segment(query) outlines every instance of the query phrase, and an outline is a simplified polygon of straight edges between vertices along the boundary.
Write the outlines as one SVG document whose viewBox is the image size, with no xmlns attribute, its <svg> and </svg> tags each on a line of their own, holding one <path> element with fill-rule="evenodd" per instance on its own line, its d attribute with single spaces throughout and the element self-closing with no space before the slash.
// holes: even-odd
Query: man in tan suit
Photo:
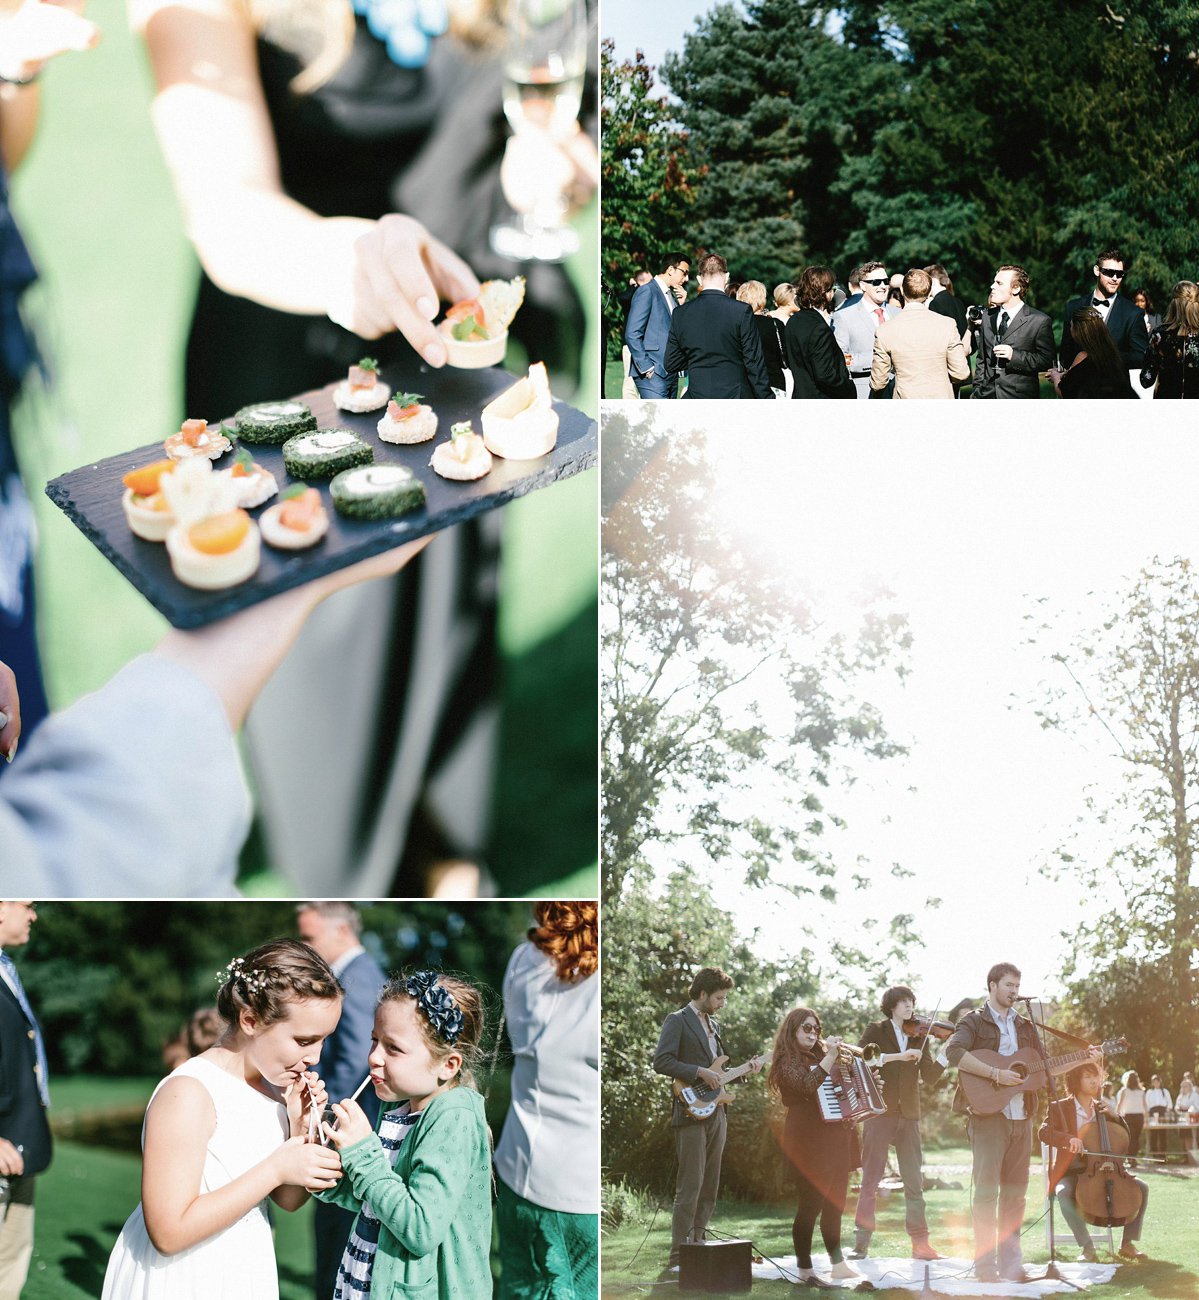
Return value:
<svg viewBox="0 0 1199 1300">
<path fill-rule="evenodd" d="M 902 288 L 907 302 L 898 315 L 880 324 L 876 333 L 870 380 L 870 388 L 877 391 L 886 387 L 893 367 L 895 375 L 895 398 L 954 398 L 951 380 L 963 381 L 970 378 L 970 369 L 956 325 L 950 318 L 928 311 L 932 279 L 923 269 L 912 269 L 904 276 Z"/>
</svg>

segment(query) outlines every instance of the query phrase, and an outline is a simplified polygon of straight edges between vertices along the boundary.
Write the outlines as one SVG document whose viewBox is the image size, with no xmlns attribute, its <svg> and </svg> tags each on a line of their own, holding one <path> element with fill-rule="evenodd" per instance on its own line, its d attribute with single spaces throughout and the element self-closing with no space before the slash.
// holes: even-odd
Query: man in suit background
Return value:
<svg viewBox="0 0 1199 1300">
<path fill-rule="evenodd" d="M 352 1096 L 367 1073 L 376 1004 L 387 977 L 359 941 L 363 925 L 360 913 L 351 903 L 337 902 L 307 902 L 297 907 L 297 936 L 327 962 L 345 991 L 341 1017 L 335 1030 L 324 1040 L 318 1069 L 331 1103 Z M 314 1233 L 316 1240 L 316 1300 L 330 1300 L 335 1289 L 338 1269 L 356 1214 L 318 1199 L 314 1207 Z M 357 1099 L 373 1126 L 381 1103 L 369 1086 Z"/>
<path fill-rule="evenodd" d="M 666 369 L 688 374 L 687 398 L 756 398 L 774 400 L 758 333 L 750 306 L 726 295 L 728 279 L 727 262 L 717 254 L 706 254 L 699 263 L 700 292 L 696 298 L 677 309 L 671 319 L 665 357 Z"/>
<path fill-rule="evenodd" d="M 904 1189 L 906 1211 L 905 1227 L 912 1241 L 912 1258 L 931 1261 L 941 1257 L 931 1246 L 923 1196 L 919 1082 L 933 1084 L 943 1075 L 947 1062 L 943 1055 L 939 1062 L 925 1049 L 926 1039 L 911 1042 L 903 1026 L 915 1013 L 915 994 L 908 986 L 895 986 L 884 992 L 880 1005 L 885 1020 L 869 1025 L 858 1044 L 863 1048 L 873 1044 L 877 1049 L 886 1114 L 869 1117 L 863 1124 L 862 1184 L 855 1215 L 855 1236 L 851 1259 L 866 1258 L 874 1228 L 878 1185 L 886 1167 L 889 1148 L 894 1146 Z"/>
<path fill-rule="evenodd" d="M 1038 398 L 1040 394 L 1040 372 L 1046 370 L 1053 361 L 1054 342 L 1051 318 L 1024 303 L 1030 280 L 1022 267 L 1007 265 L 997 271 L 990 290 L 989 308 L 979 319 L 975 340 L 978 354 L 972 394 L 973 398 Z"/>
<path fill-rule="evenodd" d="M 860 292 L 856 300 L 848 300 L 833 314 L 832 323 L 837 342 L 843 353 L 850 354 L 848 369 L 859 398 L 870 397 L 870 379 L 876 331 L 880 324 L 898 314 L 898 309 L 887 304 L 889 281 L 883 262 L 869 261 L 857 269 Z"/>
<path fill-rule="evenodd" d="M 678 1167 L 668 1270 L 678 1267 L 680 1244 L 702 1241 L 717 1198 L 721 1160 L 726 1134 L 725 1106 L 718 1104 L 712 1117 L 698 1121 L 691 1118 L 676 1096 L 671 1111 Z M 695 975 L 689 991 L 690 1003 L 668 1016 L 664 1022 L 653 1063 L 654 1071 L 691 1086 L 698 1080 L 714 1086 L 720 1082 L 720 1074 L 710 1068 L 714 1060 L 725 1055 L 715 1014 L 723 1007 L 734 981 L 719 968 L 703 968 Z"/>
<path fill-rule="evenodd" d="M 50 1164 L 52 1145 L 47 1116 L 49 1102 L 46 1058 L 40 1027 L 36 1021 L 13 962 L 4 949 L 25 944 L 37 912 L 31 900 L 0 900 L 0 1059 L 3 1063 L 6 1092 L 0 1098 L 0 1174 L 9 1182 L 9 1200 L 0 1210 L 0 1300 L 17 1300 L 27 1277 L 33 1248 L 35 1178 Z"/>
<path fill-rule="evenodd" d="M 923 269 L 912 268 L 903 276 L 902 289 L 906 302 L 902 312 L 878 326 L 869 383 L 872 390 L 879 392 L 887 386 L 894 370 L 896 399 L 923 398 L 954 398 L 951 381 L 968 379 L 971 372 L 954 321 L 928 311 L 928 300 L 931 289 L 931 278 Z"/>
<path fill-rule="evenodd" d="M 629 372 L 642 399 L 665 399 L 678 397 L 678 371 L 671 372 L 665 362 L 665 353 L 673 314 L 680 304 L 679 294 L 690 275 L 690 260 L 686 255 L 674 254 L 664 259 L 661 272 L 636 289 L 631 300 L 624 338 L 630 354 Z"/>
<path fill-rule="evenodd" d="M 1129 372 L 1134 392 L 1143 397 L 1152 396 L 1152 389 L 1142 389 L 1139 384 L 1139 375 L 1148 345 L 1148 332 L 1143 313 L 1131 301 L 1119 295 L 1119 287 L 1125 275 L 1125 257 L 1117 248 L 1108 248 L 1096 258 L 1092 271 L 1097 279 L 1093 290 L 1069 301 L 1066 306 L 1061 346 L 1059 351 L 1061 367 L 1068 370 L 1080 348 L 1070 332 L 1074 311 L 1091 305 L 1101 314 Z"/>
</svg>

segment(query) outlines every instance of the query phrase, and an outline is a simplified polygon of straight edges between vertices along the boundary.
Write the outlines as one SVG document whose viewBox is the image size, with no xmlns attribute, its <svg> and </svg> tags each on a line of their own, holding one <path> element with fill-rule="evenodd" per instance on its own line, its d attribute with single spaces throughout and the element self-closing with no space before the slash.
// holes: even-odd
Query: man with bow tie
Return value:
<svg viewBox="0 0 1199 1300">
<path fill-rule="evenodd" d="M 1053 361 L 1055 346 L 1050 316 L 1029 306 L 1026 301 L 1030 278 L 1024 268 L 1006 264 L 997 271 L 990 290 L 989 307 L 979 318 L 975 327 L 977 357 L 972 398 L 1036 398 L 1040 396 L 1039 376 Z"/>
<path fill-rule="evenodd" d="M 1094 307 L 1103 319 L 1127 368 L 1139 374 L 1148 345 L 1148 334 L 1143 313 L 1129 299 L 1119 296 L 1119 287 L 1125 275 L 1125 257 L 1118 249 L 1110 248 L 1098 255 L 1092 268 L 1097 281 L 1092 291 L 1072 299 L 1067 303 L 1060 352 L 1061 367 L 1066 370 L 1072 365 L 1079 348 L 1071 333 L 1070 324 L 1075 310 L 1089 306 Z M 1134 391 L 1139 391 L 1139 384 L 1133 383 Z"/>
<path fill-rule="evenodd" d="M 0 900 L 0 1059 L 3 1063 L 3 1084 L 0 1088 L 0 1174 L 7 1184 L 8 1199 L 0 1208 L 0 1300 L 17 1300 L 27 1277 L 33 1248 L 34 1180 L 51 1162 L 51 1138 L 46 1114 L 49 1102 L 46 1058 L 41 1033 L 14 965 L 4 949 L 25 944 L 37 912 L 31 900 Z"/>
</svg>

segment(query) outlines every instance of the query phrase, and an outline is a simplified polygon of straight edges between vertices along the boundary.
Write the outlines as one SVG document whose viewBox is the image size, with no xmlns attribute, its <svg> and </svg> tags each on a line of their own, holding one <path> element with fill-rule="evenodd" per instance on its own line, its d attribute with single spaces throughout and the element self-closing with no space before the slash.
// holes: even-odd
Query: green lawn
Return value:
<svg viewBox="0 0 1199 1300">
<path fill-rule="evenodd" d="M 91 0 L 88 13 L 105 31 L 97 50 L 56 60 L 43 79 L 43 113 L 37 141 L 14 179 L 13 205 L 43 278 L 25 299 L 55 377 L 49 393 L 30 383 L 17 416 L 18 446 L 39 529 L 40 634 L 50 700 L 58 708 L 106 682 L 119 667 L 157 641 L 166 624 L 44 495 L 44 482 L 66 470 L 159 439 L 182 418 L 182 353 L 198 270 L 149 121 L 151 82 L 142 45 L 129 34 L 122 0 Z M 501 583 L 500 641 L 505 667 L 497 827 L 488 862 L 505 890 L 555 889 L 553 883 L 570 876 L 572 892 L 595 890 L 597 475 L 587 474 L 515 502 L 505 512 Z M 585 356 L 598 348 L 598 202 L 578 220 L 583 246 L 568 267 L 588 310 Z M 247 892 L 286 895 L 292 888 L 259 860 Z M 597 377 L 592 366 L 572 401 L 593 416 L 598 410 Z M 551 773 L 575 782 L 559 801 L 537 796 Z M 527 782 L 519 765 L 533 759 Z"/>
<path fill-rule="evenodd" d="M 1098 1300 L 1142 1300 L 1199 1296 L 1199 1172 L 1170 1167 L 1167 1172 L 1147 1172 L 1144 1166 L 1138 1171 L 1149 1184 L 1151 1197 L 1141 1248 L 1151 1257 L 1147 1264 L 1122 1266 L 1111 1283 L 1088 1290 Z M 655 1217 L 652 1199 L 647 1210 L 604 1235 L 602 1245 L 602 1296 L 610 1298 L 647 1294 L 668 1258 L 670 1235 L 670 1209 L 668 1197 Z M 926 1152 L 926 1172 L 935 1172 L 944 1182 L 960 1181 L 961 1189 L 926 1191 L 932 1244 L 943 1254 L 967 1258 L 973 1256 L 969 1209 L 969 1150 L 959 1148 Z M 715 1232 L 750 1239 L 760 1253 L 777 1258 L 794 1254 L 790 1231 L 795 1207 L 791 1204 L 758 1204 L 721 1199 L 710 1226 Z M 872 1254 L 908 1257 L 911 1246 L 905 1232 L 902 1193 L 880 1201 Z M 1039 1159 L 1033 1162 L 1023 1244 L 1025 1261 L 1032 1265 L 1047 1262 Z M 795 1290 L 788 1281 L 754 1281 L 753 1293 L 760 1300 L 783 1299 Z M 856 1194 L 853 1190 L 843 1223 L 843 1244 L 850 1245 Z M 877 1294 L 890 1300 L 899 1300 L 913 1293 L 895 1287 Z M 1074 1261 L 1078 1251 L 1058 1246 L 1058 1256 L 1063 1261 Z M 654 1295 L 669 1294 L 669 1289 L 657 1288 Z M 929 1171 L 929 1164 L 944 1168 Z M 821 1249 L 817 1230 L 816 1251 Z"/>
</svg>

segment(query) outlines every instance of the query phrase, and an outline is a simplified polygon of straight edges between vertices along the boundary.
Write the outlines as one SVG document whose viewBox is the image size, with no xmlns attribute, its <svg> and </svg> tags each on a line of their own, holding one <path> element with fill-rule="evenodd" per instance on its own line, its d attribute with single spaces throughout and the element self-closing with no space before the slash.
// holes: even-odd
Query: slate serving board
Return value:
<svg viewBox="0 0 1199 1300">
<path fill-rule="evenodd" d="M 164 545 L 139 539 L 130 531 L 121 503 L 125 473 L 165 457 L 161 441 L 69 472 L 47 483 L 46 493 L 145 597 L 177 628 L 197 628 L 299 585 L 409 541 L 499 507 L 518 497 L 592 468 L 598 461 L 598 426 L 589 416 L 555 399 L 559 422 L 557 446 L 547 456 L 535 461 L 515 461 L 494 457 L 491 473 L 476 481 L 461 484 L 440 478 L 428 465 L 434 446 L 447 440 L 451 424 L 469 420 L 478 434 L 480 408 L 516 381 L 499 368 L 430 370 L 403 363 L 383 369 L 383 378 L 394 390 L 419 391 L 440 417 L 435 439 L 408 447 L 383 443 L 376 432 L 383 410 L 357 415 L 336 409 L 331 398 L 334 386 L 299 395 L 311 408 L 321 429 L 337 426 L 352 429 L 374 449 L 376 464 L 405 464 L 426 485 L 426 508 L 396 520 L 360 521 L 343 519 L 333 508 L 327 482 L 315 483 L 331 521 L 326 537 L 310 550 L 287 553 L 262 544 L 260 568 L 247 582 L 219 591 L 202 591 L 187 587 L 174 577 Z M 281 446 L 246 446 L 256 460 L 273 473 L 282 493 L 294 481 L 284 470 Z M 277 495 L 249 512 L 256 517 L 280 499 Z M 232 452 L 214 462 L 218 470 L 232 465 Z"/>
</svg>

